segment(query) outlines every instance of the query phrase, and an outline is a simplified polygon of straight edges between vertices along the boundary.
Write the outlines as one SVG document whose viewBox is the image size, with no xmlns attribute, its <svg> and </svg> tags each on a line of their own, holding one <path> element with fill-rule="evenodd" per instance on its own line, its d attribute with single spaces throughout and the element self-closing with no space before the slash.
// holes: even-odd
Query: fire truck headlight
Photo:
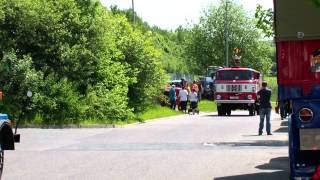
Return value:
<svg viewBox="0 0 320 180">
<path fill-rule="evenodd" d="M 252 95 L 248 95 L 247 97 L 250 101 L 252 99 Z"/>
<path fill-rule="evenodd" d="M 311 109 L 307 108 L 302 108 L 301 110 L 300 108 L 299 115 L 299 119 L 303 122 L 307 122 L 312 120 L 313 118 L 313 111 Z"/>
<path fill-rule="evenodd" d="M 216 99 L 219 100 L 221 99 L 221 95 L 216 95 Z"/>
</svg>

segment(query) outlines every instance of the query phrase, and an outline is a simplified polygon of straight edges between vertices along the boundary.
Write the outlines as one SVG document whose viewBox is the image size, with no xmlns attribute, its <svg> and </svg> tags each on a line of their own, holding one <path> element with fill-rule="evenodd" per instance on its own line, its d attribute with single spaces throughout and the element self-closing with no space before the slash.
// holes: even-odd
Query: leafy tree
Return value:
<svg viewBox="0 0 320 180">
<path fill-rule="evenodd" d="M 184 29 L 181 27 L 175 32 L 164 30 L 156 26 L 152 27 L 142 20 L 142 18 L 135 14 L 136 20 L 134 25 L 132 24 L 135 29 L 141 31 L 144 35 L 148 36 L 153 39 L 153 44 L 159 53 L 159 56 L 166 71 L 170 73 L 186 73 L 189 71 L 187 65 L 184 55 L 184 48 L 182 36 Z M 121 10 L 116 6 L 111 6 L 110 8 L 112 13 L 116 15 L 124 15 L 128 21 L 132 23 L 133 14 L 132 13 L 132 9 Z"/>
<path fill-rule="evenodd" d="M 241 49 L 242 62 L 242 66 L 251 67 L 266 73 L 268 73 L 272 63 L 269 57 L 272 48 L 262 41 L 261 42 L 261 37 L 256 27 L 253 19 L 246 14 L 242 7 L 232 1 L 229 1 L 228 6 L 228 20 L 225 19 L 226 7 L 225 8 L 226 3 L 222 0 L 218 6 L 212 6 L 205 11 L 198 24 L 193 27 L 190 34 L 187 38 L 187 51 L 189 58 L 189 63 L 194 67 L 194 71 L 203 74 L 207 66 L 212 65 L 222 66 L 226 64 L 225 59 L 225 26 L 227 25 L 228 29 L 229 55 L 228 60 L 230 65 L 232 66 L 232 55 L 233 49 L 237 47 Z"/>
<path fill-rule="evenodd" d="M 274 14 L 272 9 L 263 9 L 263 7 L 262 6 L 258 4 L 256 8 L 255 17 L 257 21 L 256 24 L 257 28 L 261 29 L 262 31 L 265 35 L 265 37 L 272 37 L 274 36 L 274 32 L 273 23 L 274 25 L 273 18 L 274 20 L 273 14 Z"/>
<path fill-rule="evenodd" d="M 159 52 L 154 48 L 152 39 L 148 36 L 144 36 L 140 31 L 134 30 L 132 28 L 122 16 L 117 16 L 117 21 L 114 21 L 113 27 L 115 27 L 115 31 L 117 42 L 116 40 L 117 49 L 121 50 L 121 55 L 114 61 L 117 61 L 127 65 L 129 69 L 127 76 L 134 79 L 129 86 L 129 90 L 128 94 L 130 107 L 134 108 L 135 112 L 139 112 L 143 111 L 151 104 L 154 97 L 158 95 L 161 91 L 165 80 L 165 74 L 163 69 L 162 64 L 159 60 Z"/>
<path fill-rule="evenodd" d="M 42 72 L 36 71 L 32 66 L 32 59 L 28 56 L 23 56 L 22 58 L 18 58 L 13 50 L 8 52 L 4 52 L 2 59 L 0 62 L 0 79 L 1 89 L 3 90 L 4 94 L 3 100 L 1 106 L 1 111 L 9 113 L 13 118 L 17 118 L 21 113 L 26 112 L 25 107 L 30 103 L 26 95 L 28 90 L 36 91 L 40 84 L 43 77 Z"/>
<path fill-rule="evenodd" d="M 121 52 L 116 47 L 116 36 L 111 26 L 114 19 L 100 3 L 95 1 L 61 0 L 54 1 L 34 0 L 21 1 L 17 0 L 3 0 L 0 4 L 0 38 L 4 41 L 0 41 L 0 49 L 4 55 L 0 62 L 4 64 L 12 64 L 11 68 L 2 70 L 4 77 L 2 86 L 6 95 L 10 95 L 10 99 L 4 102 L 4 107 L 11 107 L 9 112 L 18 112 L 24 104 L 23 100 L 26 89 L 33 87 L 35 95 L 30 105 L 33 113 L 39 113 L 45 123 L 60 123 L 77 122 L 82 119 L 93 118 L 104 120 L 112 119 L 121 120 L 132 117 L 132 110 L 128 105 L 128 85 L 131 79 L 125 75 L 130 72 L 125 64 L 114 62 Z M 23 79 L 27 72 L 35 75 L 25 77 L 37 77 L 36 84 L 30 84 L 28 79 Z M 23 72 L 17 70 L 25 64 Z M 18 71 L 20 76 L 14 74 Z M 116 107 L 123 108 L 120 110 Z"/>
</svg>

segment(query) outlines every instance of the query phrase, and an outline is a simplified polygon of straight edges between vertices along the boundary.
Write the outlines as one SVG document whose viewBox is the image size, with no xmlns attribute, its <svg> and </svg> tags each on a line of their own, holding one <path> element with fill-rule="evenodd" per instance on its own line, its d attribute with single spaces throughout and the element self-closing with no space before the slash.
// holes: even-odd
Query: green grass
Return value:
<svg viewBox="0 0 320 180">
<path fill-rule="evenodd" d="M 164 117 L 174 116 L 177 115 L 181 115 L 182 113 L 178 111 L 175 111 L 171 109 L 170 108 L 165 106 L 163 107 L 159 105 L 155 105 L 145 112 L 145 113 L 138 115 L 138 119 L 143 121 L 148 120 Z"/>
<path fill-rule="evenodd" d="M 268 87 L 272 90 L 272 95 L 271 100 L 272 102 L 276 102 L 277 98 L 278 88 L 277 81 L 277 77 L 264 77 L 264 80 L 268 83 Z"/>
<path fill-rule="evenodd" d="M 213 101 L 205 100 L 201 100 L 198 105 L 200 112 L 215 112 L 217 111 L 216 107 L 216 103 Z"/>
<path fill-rule="evenodd" d="M 78 124 L 82 126 L 86 126 L 103 125 L 122 125 L 131 124 L 137 122 L 138 122 L 138 120 L 134 120 L 118 121 L 113 121 L 105 120 L 107 121 L 97 120 L 92 119 L 90 120 L 83 120 Z"/>
</svg>

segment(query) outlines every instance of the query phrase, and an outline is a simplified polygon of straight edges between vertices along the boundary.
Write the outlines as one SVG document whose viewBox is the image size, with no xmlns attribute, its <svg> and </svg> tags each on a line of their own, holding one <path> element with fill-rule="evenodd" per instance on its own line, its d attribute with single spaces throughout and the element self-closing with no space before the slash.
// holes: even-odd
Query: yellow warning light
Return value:
<svg viewBox="0 0 320 180">
<path fill-rule="evenodd" d="M 241 51 L 241 49 L 239 48 L 234 48 L 234 54 L 239 55 Z"/>
</svg>

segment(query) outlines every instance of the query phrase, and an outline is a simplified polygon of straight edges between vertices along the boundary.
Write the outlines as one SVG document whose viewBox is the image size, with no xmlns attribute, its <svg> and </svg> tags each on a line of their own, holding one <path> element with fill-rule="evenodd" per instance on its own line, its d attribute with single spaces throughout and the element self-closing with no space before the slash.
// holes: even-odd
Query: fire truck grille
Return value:
<svg viewBox="0 0 320 180">
<path fill-rule="evenodd" d="M 227 85 L 226 88 L 227 92 L 241 92 L 242 90 L 242 86 L 240 85 Z"/>
</svg>

